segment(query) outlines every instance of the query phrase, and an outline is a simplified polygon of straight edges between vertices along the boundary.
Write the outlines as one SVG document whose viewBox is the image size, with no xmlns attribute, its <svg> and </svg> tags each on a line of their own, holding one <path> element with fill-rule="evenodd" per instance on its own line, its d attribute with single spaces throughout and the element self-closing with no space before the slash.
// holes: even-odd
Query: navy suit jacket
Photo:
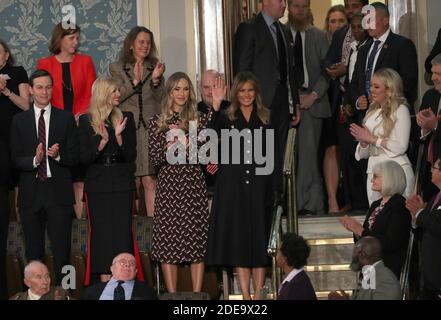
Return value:
<svg viewBox="0 0 441 320">
<path fill-rule="evenodd" d="M 291 280 L 283 285 L 279 293 L 278 300 L 317 300 L 315 292 L 310 280 L 305 271 L 302 271 Z"/>
<path fill-rule="evenodd" d="M 60 145 L 60 161 L 58 162 L 49 157 L 48 160 L 52 176 L 51 183 L 54 205 L 65 206 L 69 206 L 75 203 L 73 192 L 71 174 L 70 169 L 78 164 L 79 160 L 79 145 L 75 122 L 72 113 L 58 109 L 52 105 L 50 118 L 48 148 L 57 143 Z M 32 106 L 28 111 L 17 114 L 13 119 L 11 130 L 11 153 L 13 163 L 20 173 L 18 200 L 18 207 L 33 207 L 35 198 L 35 192 L 37 184 L 37 168 L 33 168 L 33 162 L 38 144 L 34 107 Z"/>
<path fill-rule="evenodd" d="M 326 56 L 323 64 L 325 69 L 326 68 L 327 68 L 334 64 L 339 63 L 341 62 L 342 58 L 342 52 L 344 41 L 349 30 L 349 26 L 345 26 L 335 32 L 333 36 L 332 41 Z"/>
<path fill-rule="evenodd" d="M 248 21 L 241 23 L 236 31 L 234 43 L 234 74 L 244 71 L 252 72 L 257 78 L 262 89 L 262 97 L 265 107 L 271 108 L 272 104 L 280 78 L 279 71 L 278 54 L 269 28 L 261 12 L 260 14 Z M 288 31 L 284 25 L 280 24 L 281 29 L 285 36 L 285 40 L 287 59 L 287 67 L 293 65 L 291 60 L 293 47 Z M 291 93 L 294 105 L 299 103 L 298 93 L 295 89 L 294 75 L 291 68 L 288 68 L 288 72 L 291 89 Z M 280 110 L 282 115 L 288 115 L 290 110 Z"/>
<path fill-rule="evenodd" d="M 145 283 L 139 281 L 135 279 L 131 300 L 156 300 L 157 298 L 156 294 L 152 288 Z M 82 300 L 99 300 L 108 282 L 99 283 L 86 288 L 82 296 Z"/>
<path fill-rule="evenodd" d="M 424 210 L 419 214 L 416 222 L 417 226 L 417 231 L 421 239 L 421 257 L 423 278 L 425 287 L 429 290 L 440 291 L 441 289 L 441 230 L 441 202 L 434 204 L 435 196 L 428 204 L 425 210 Z"/>
<path fill-rule="evenodd" d="M 384 68 L 391 68 L 399 73 L 403 81 L 404 95 L 411 107 L 411 112 L 417 99 L 418 79 L 418 61 L 416 48 L 413 42 L 409 39 L 391 32 L 380 52 L 377 62 L 375 66 L 375 71 Z M 355 106 L 357 99 L 361 96 L 366 95 L 365 89 L 366 77 L 366 68 L 369 52 L 373 44 L 373 39 L 369 44 L 363 46 L 359 51 L 352 81 L 349 88 L 350 104 Z"/>
</svg>

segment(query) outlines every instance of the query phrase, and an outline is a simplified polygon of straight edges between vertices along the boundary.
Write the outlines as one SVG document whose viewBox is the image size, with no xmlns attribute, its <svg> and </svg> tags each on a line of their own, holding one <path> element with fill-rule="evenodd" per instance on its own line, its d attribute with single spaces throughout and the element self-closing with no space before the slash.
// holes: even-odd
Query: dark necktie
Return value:
<svg viewBox="0 0 441 320">
<path fill-rule="evenodd" d="M 285 42 L 278 22 L 277 21 L 273 23 L 275 27 L 277 35 L 277 42 L 278 50 L 279 64 L 280 82 L 284 84 L 287 82 L 287 59 Z"/>
<path fill-rule="evenodd" d="M 440 203 L 441 199 L 441 192 L 439 192 L 436 197 L 431 208 L 431 211 L 433 211 L 436 206 Z"/>
<path fill-rule="evenodd" d="M 373 70 L 375 58 L 378 52 L 379 45 L 381 44 L 381 41 L 377 40 L 374 43 L 373 48 L 370 55 L 369 55 L 367 67 L 366 72 L 366 78 L 365 89 L 368 99 L 371 91 L 370 87 L 371 85 L 371 81 L 373 73 Z"/>
<path fill-rule="evenodd" d="M 47 180 L 47 168 L 46 147 L 46 130 L 44 116 L 45 111 L 46 110 L 42 109 L 40 115 L 38 123 L 38 144 L 42 144 L 44 154 L 42 159 L 40 163 L 37 168 L 38 176 L 39 181 L 43 181 Z"/>
<path fill-rule="evenodd" d="M 114 291 L 114 300 L 126 300 L 125 297 L 125 291 L 123 287 L 122 288 L 122 284 L 124 284 L 124 281 L 119 280 L 118 283 L 118 284 Z"/>
<path fill-rule="evenodd" d="M 295 62 L 294 68 L 294 72 L 296 88 L 299 89 L 303 87 L 305 79 L 304 72 L 304 68 L 303 61 L 304 63 L 303 50 L 303 45 L 302 41 L 301 32 L 297 31 L 295 39 L 294 50 L 294 64 Z"/>
</svg>

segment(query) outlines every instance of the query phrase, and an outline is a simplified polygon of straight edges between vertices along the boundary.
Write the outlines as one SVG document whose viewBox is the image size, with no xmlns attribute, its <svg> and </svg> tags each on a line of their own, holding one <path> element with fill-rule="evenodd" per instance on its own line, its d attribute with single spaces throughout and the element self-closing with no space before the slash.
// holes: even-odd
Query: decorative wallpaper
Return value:
<svg viewBox="0 0 441 320">
<path fill-rule="evenodd" d="M 98 74 L 102 75 L 107 74 L 108 65 L 117 59 L 125 37 L 131 28 L 137 25 L 137 15 L 136 0 L 9 0 L 0 0 L 0 38 L 7 42 L 13 54 L 17 61 L 17 65 L 22 65 L 30 75 L 35 68 L 39 58 L 50 55 L 48 47 L 53 27 L 68 15 L 62 12 L 63 5 L 72 5 L 75 9 L 76 22 L 81 28 L 81 44 L 79 52 L 92 56 Z"/>
</svg>

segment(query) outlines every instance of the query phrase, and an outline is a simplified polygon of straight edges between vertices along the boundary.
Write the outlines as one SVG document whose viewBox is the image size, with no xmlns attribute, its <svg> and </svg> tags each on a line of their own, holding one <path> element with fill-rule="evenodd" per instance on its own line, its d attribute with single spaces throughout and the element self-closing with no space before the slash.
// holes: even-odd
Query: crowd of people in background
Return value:
<svg viewBox="0 0 441 320">
<path fill-rule="evenodd" d="M 218 70 L 205 70 L 198 88 L 202 99 L 198 105 L 195 86 L 187 74 L 175 71 L 165 80 L 165 65 L 159 58 L 153 33 L 145 27 L 134 27 L 125 38 L 119 60 L 109 65 L 109 77 L 97 79 L 92 57 L 79 53 L 80 28 L 63 29 L 61 23 L 55 26 L 49 46 L 50 56 L 39 60 L 35 71 L 29 77 L 23 67 L 18 66 L 6 42 L 0 41 L 0 297 L 7 298 L 5 272 L 6 243 L 9 217 L 9 191 L 15 188 L 17 210 L 23 230 L 28 263 L 24 275 L 29 291 L 13 296 L 15 300 L 68 299 L 68 293 L 51 285 L 47 268 L 43 264 L 46 230 L 52 245 L 55 286 L 61 285 L 63 266 L 69 264 L 72 218 L 88 218 L 89 240 L 86 284 L 91 286 L 85 294 L 85 299 L 122 300 L 156 298 L 155 294 L 143 284 L 137 244 L 132 231 L 132 209 L 140 210 L 140 199 L 144 199 L 147 215 L 153 218 L 152 259 L 160 263 L 167 292 L 177 292 L 178 264 L 190 264 L 194 293 L 202 290 L 205 266 L 235 267 L 244 300 L 259 299 L 269 262 L 266 250 L 273 205 L 281 200 L 283 189 L 283 164 L 286 152 L 296 152 L 296 203 L 299 215 L 345 214 L 352 210 L 367 212 L 363 225 L 347 215 L 339 219 L 358 241 L 354 250 L 353 271 L 361 271 L 363 266 L 374 265 L 380 283 L 389 287 L 367 292 L 359 285 L 352 298 L 356 300 L 395 299 L 401 296 L 398 282 L 405 259 L 409 235 L 412 229 L 421 243 L 422 283 L 421 299 L 441 299 L 441 192 L 440 164 L 441 150 L 441 32 L 425 66 L 434 84 L 417 107 L 418 71 L 417 49 L 412 41 L 391 31 L 389 7 L 379 2 L 371 3 L 376 15 L 376 25 L 366 31 L 362 28 L 364 0 L 344 0 L 345 5 L 329 8 L 324 30 L 315 27 L 309 0 L 261 0 L 262 11 L 255 17 L 239 25 L 234 38 L 233 57 L 234 79 L 230 89 Z M 281 299 L 317 299 L 304 269 L 310 250 L 304 239 L 289 233 L 283 240 L 276 260 L 286 276 L 279 293 Z M 182 147 L 187 160 L 191 160 L 191 121 L 197 121 L 197 134 L 208 128 L 217 131 L 236 130 L 249 133 L 237 150 L 218 148 L 218 158 L 231 160 L 202 166 L 189 161 L 179 164 L 168 163 L 169 153 Z M 271 175 L 254 174 L 261 164 L 252 154 L 252 149 L 271 150 L 269 145 L 255 136 L 259 130 L 274 132 L 274 169 Z M 285 150 L 289 128 L 297 128 L 296 150 Z M 419 144 L 424 146 L 421 172 L 415 172 Z M 173 130 L 182 130 L 187 135 L 172 140 L 169 136 Z M 212 208 L 208 204 L 208 189 L 214 194 Z M 345 299 L 345 294 L 331 293 L 330 298 Z M 288 10 L 287 25 L 279 21 Z M 235 153 L 242 155 L 238 164 L 232 159 Z M 249 290 L 252 281 L 255 295 Z M 199 138 L 198 146 L 207 141 Z M 415 185 L 417 175 L 421 185 Z"/>
</svg>

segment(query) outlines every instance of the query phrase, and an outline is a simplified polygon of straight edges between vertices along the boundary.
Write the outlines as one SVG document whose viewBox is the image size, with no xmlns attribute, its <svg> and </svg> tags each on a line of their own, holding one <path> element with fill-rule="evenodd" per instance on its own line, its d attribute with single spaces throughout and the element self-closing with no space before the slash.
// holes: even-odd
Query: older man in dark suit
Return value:
<svg viewBox="0 0 441 320">
<path fill-rule="evenodd" d="M 112 278 L 107 282 L 94 285 L 86 289 L 83 295 L 83 300 L 156 300 L 156 294 L 148 285 L 135 279 L 137 272 L 135 257 L 128 253 L 122 253 L 115 257 L 110 268 L 112 273 Z"/>
<path fill-rule="evenodd" d="M 282 171 L 286 138 L 290 124 L 296 126 L 300 120 L 296 110 L 299 100 L 295 86 L 293 70 L 289 66 L 293 65 L 290 52 L 292 44 L 289 40 L 286 28 L 278 21 L 284 14 L 286 7 L 286 0 L 261 0 L 262 12 L 252 19 L 239 25 L 235 36 L 234 49 L 234 74 L 244 71 L 249 71 L 256 76 L 262 89 L 262 96 L 264 105 L 271 110 L 271 122 L 276 134 L 276 163 L 275 168 L 277 184 L 276 188 L 281 190 Z"/>
<path fill-rule="evenodd" d="M 71 113 L 58 109 L 50 104 L 52 95 L 53 83 L 50 74 L 42 70 L 37 70 L 30 78 L 30 91 L 34 100 L 34 104 L 29 110 L 14 117 L 11 130 L 11 151 L 13 162 L 20 173 L 18 201 L 18 206 L 25 238 L 26 256 L 29 261 L 43 259 L 45 252 L 45 234 L 47 229 L 54 257 L 55 277 L 57 285 L 61 283 L 62 275 L 62 267 L 69 264 L 71 235 L 72 213 L 74 201 L 70 169 L 78 163 L 79 155 L 79 147 L 74 118 Z"/>
<path fill-rule="evenodd" d="M 441 120 L 441 54 L 439 54 L 431 60 L 432 69 L 431 67 L 432 80 L 434 84 L 434 88 L 428 90 L 425 94 L 423 98 L 419 113 L 417 115 L 417 123 L 421 130 L 421 139 L 425 144 L 425 160 L 423 170 L 422 186 L 423 194 L 423 198 L 426 202 L 436 194 L 438 189 L 431 183 L 431 178 L 430 167 L 435 157 L 441 153 L 441 126 L 439 125 Z"/>
</svg>

